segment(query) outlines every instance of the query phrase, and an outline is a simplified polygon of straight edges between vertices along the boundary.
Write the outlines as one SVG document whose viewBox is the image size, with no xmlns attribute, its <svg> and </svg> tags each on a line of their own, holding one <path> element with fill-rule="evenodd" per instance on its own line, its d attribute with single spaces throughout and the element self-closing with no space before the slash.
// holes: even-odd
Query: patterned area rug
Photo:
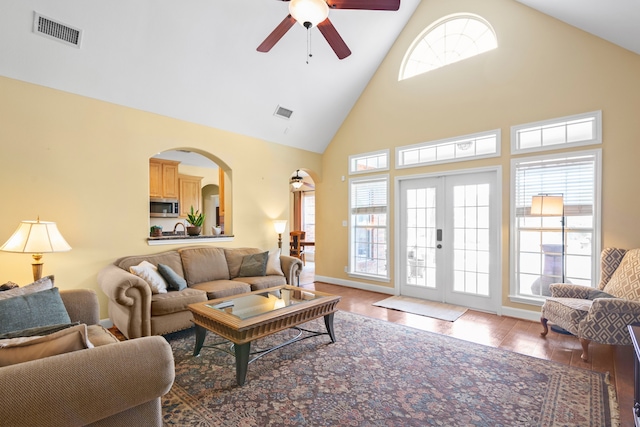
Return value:
<svg viewBox="0 0 640 427">
<path fill-rule="evenodd" d="M 429 317 L 452 322 L 456 320 L 466 312 L 467 308 L 444 303 L 403 296 L 393 296 L 373 304 L 373 305 Z"/>
<path fill-rule="evenodd" d="M 193 358 L 194 329 L 166 336 L 173 349 L 176 363 L 176 380 L 171 390 L 163 399 L 164 425 L 187 426 L 386 426 L 581 426 L 617 426 L 618 411 L 614 388 L 609 385 L 607 375 L 555 363 L 345 312 L 337 312 L 334 322 L 338 342 L 331 344 L 327 335 L 301 341 L 272 352 L 249 365 L 246 384 L 242 387 L 236 386 L 234 357 L 211 348 L 203 348 L 200 357 Z M 252 348 L 267 348 L 292 336 L 291 329 L 257 341 Z M 320 319 L 306 324 L 305 328 L 324 332 L 324 323 Z M 216 341 L 216 336 L 208 332 L 206 344 Z"/>
</svg>

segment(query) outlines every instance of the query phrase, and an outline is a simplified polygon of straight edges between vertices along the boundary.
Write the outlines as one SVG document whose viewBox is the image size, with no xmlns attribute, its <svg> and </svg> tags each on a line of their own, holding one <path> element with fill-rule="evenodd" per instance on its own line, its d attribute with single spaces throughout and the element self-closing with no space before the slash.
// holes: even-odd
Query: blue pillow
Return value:
<svg viewBox="0 0 640 427">
<path fill-rule="evenodd" d="M 168 266 L 164 264 L 157 264 L 158 271 L 161 276 L 166 280 L 169 290 L 173 290 L 180 291 L 187 288 L 187 283 L 185 279 L 180 276 L 172 269 Z"/>
<path fill-rule="evenodd" d="M 17 296 L 2 300 L 0 300 L 0 334 L 4 334 L 9 332 L 44 326 L 71 323 L 69 315 L 59 294 L 58 288 L 53 288 L 25 295 Z"/>
<path fill-rule="evenodd" d="M 269 252 L 268 251 L 261 253 L 248 255 L 244 256 L 242 262 L 238 276 L 239 277 L 252 277 L 265 276 Z"/>
</svg>

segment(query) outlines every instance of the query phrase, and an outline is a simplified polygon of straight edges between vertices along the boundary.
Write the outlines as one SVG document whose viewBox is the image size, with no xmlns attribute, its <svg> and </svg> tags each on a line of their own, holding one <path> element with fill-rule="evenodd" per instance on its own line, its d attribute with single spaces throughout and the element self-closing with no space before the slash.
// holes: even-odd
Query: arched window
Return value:
<svg viewBox="0 0 640 427">
<path fill-rule="evenodd" d="M 468 58 L 493 49 L 497 48 L 497 40 L 494 30 L 488 22 L 477 15 L 465 14 L 457 14 L 445 17 L 433 23 L 420 34 L 412 44 L 405 56 L 400 71 L 399 80 L 403 80 L 458 61 Z"/>
</svg>

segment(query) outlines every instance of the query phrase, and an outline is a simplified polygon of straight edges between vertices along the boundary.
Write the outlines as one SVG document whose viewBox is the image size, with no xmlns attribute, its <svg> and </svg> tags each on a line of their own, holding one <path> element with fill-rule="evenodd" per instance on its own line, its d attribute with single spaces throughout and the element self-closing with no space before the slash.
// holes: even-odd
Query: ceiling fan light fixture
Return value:
<svg viewBox="0 0 640 427">
<path fill-rule="evenodd" d="M 303 176 L 302 178 L 299 174 L 299 170 L 297 170 L 296 173 L 296 175 L 291 178 L 290 183 L 294 189 L 298 189 L 302 187 L 303 183 Z"/>
<path fill-rule="evenodd" d="M 329 11 L 327 3 L 323 0 L 291 0 L 289 3 L 289 12 L 296 21 L 306 28 L 311 26 L 315 27 L 320 23 L 327 19 Z"/>
</svg>

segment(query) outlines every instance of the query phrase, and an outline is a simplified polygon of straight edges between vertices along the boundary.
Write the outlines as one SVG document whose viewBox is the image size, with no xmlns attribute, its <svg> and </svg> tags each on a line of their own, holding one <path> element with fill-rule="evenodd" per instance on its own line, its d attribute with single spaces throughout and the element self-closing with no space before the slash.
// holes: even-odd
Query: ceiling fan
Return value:
<svg viewBox="0 0 640 427">
<path fill-rule="evenodd" d="M 297 21 L 308 30 L 316 25 L 339 59 L 344 59 L 352 53 L 327 16 L 330 9 L 375 10 L 390 11 L 398 11 L 400 4 L 400 0 L 280 0 L 289 2 L 289 14 L 257 48 L 258 52 L 268 52 Z"/>
</svg>

